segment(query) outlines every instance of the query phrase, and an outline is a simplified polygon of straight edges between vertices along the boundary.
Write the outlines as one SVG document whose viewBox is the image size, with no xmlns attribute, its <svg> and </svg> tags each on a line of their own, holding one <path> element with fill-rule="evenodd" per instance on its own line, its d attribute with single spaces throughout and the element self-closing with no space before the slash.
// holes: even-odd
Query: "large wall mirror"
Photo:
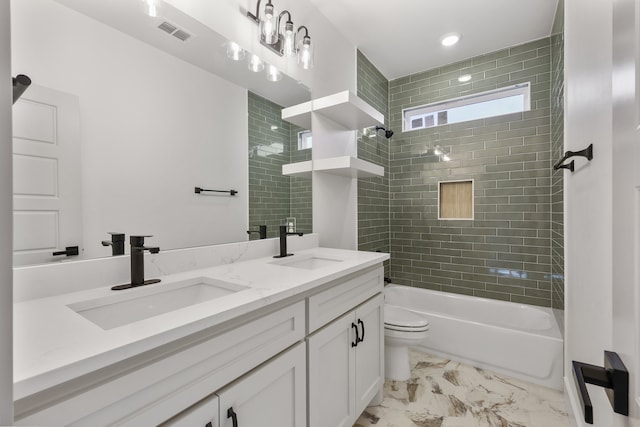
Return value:
<svg viewBox="0 0 640 427">
<path fill-rule="evenodd" d="M 33 83 L 14 107 L 14 265 L 111 256 L 112 248 L 101 244 L 111 238 L 108 232 L 119 232 L 128 235 L 154 235 L 148 242 L 164 250 L 249 240 L 248 230 L 267 224 L 270 238 L 276 235 L 276 225 L 295 217 L 299 231 L 311 232 L 311 181 L 281 175 L 281 164 L 309 159 L 311 150 L 297 145 L 300 129 L 280 120 L 279 108 L 306 101 L 311 97 L 307 87 L 286 76 L 279 82 L 268 82 L 264 74 L 248 72 L 246 62 L 227 59 L 224 39 L 213 30 L 165 3 L 156 19 L 145 15 L 138 0 L 12 0 L 12 72 L 29 76 Z M 189 34 L 187 41 L 159 28 L 165 21 Z M 53 252 L 64 250 L 68 246 L 80 246 L 79 257 L 53 256 Z M 236 190 L 238 194 L 195 192 L 195 187 L 219 190 Z"/>
</svg>

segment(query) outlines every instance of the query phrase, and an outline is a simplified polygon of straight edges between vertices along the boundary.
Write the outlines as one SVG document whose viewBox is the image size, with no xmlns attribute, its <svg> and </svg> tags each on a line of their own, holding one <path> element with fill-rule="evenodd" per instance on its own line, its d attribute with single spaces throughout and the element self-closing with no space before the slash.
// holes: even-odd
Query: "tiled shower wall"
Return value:
<svg viewBox="0 0 640 427">
<path fill-rule="evenodd" d="M 384 167 L 385 171 L 384 177 L 367 178 L 358 180 L 358 249 L 365 251 L 379 251 L 388 253 L 390 249 L 389 206 L 389 140 L 385 139 L 384 132 L 362 134 L 359 130 L 358 135 L 358 157 Z M 362 53 L 357 51 L 357 95 L 383 114 L 386 119 L 385 128 L 388 124 L 388 81 Z M 385 264 L 385 275 L 389 275 L 389 263 L 388 260 Z"/>
<path fill-rule="evenodd" d="M 551 283 L 551 134 L 550 117 L 551 43 L 549 37 L 395 80 L 389 83 L 390 127 L 396 132 L 390 144 L 391 277 L 395 283 L 550 307 L 552 298 Z M 402 133 L 402 109 L 525 82 L 531 83 L 531 111 Z M 438 181 L 474 179 L 475 220 L 438 220 Z M 450 162 L 433 153 L 436 144 L 449 154 Z M 458 76 L 471 73 L 472 81 L 465 83 L 458 82 Z"/>
<path fill-rule="evenodd" d="M 248 95 L 249 177 L 249 224 L 251 229 L 257 230 L 258 225 L 267 225 L 268 238 L 278 237 L 278 226 L 284 223 L 287 217 L 295 216 L 298 231 L 307 233 L 311 232 L 311 179 L 293 178 L 282 175 L 282 165 L 297 161 L 310 160 L 311 150 L 297 150 L 297 138 L 298 128 L 281 119 L 282 107 L 249 91 Z M 258 238 L 258 234 L 252 234 L 250 238 L 254 240 Z"/>
<path fill-rule="evenodd" d="M 551 150 L 552 163 L 563 157 L 564 146 L 564 52 L 562 2 L 559 4 L 554 27 L 554 34 L 551 38 L 551 126 L 552 145 Z M 564 170 L 552 172 L 551 225 L 552 269 L 552 308 L 564 310 L 564 226 L 563 203 L 563 190 Z"/>
</svg>

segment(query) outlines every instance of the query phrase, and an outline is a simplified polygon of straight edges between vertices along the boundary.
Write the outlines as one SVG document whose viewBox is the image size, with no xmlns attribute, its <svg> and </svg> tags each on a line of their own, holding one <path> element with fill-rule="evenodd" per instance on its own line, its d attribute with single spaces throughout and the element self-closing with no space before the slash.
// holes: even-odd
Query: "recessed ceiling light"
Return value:
<svg viewBox="0 0 640 427">
<path fill-rule="evenodd" d="M 440 40 L 441 44 L 446 47 L 452 46 L 459 42 L 462 36 L 458 33 L 449 33 L 444 35 L 440 38 Z"/>
<path fill-rule="evenodd" d="M 470 74 L 467 74 L 460 76 L 458 79 L 459 82 L 467 82 L 471 80 L 472 76 Z"/>
</svg>

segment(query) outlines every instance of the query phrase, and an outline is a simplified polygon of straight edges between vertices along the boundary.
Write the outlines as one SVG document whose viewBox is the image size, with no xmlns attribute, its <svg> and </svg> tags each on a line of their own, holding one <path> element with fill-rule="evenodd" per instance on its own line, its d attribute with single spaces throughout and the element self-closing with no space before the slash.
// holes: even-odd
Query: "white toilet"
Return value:
<svg viewBox="0 0 640 427">
<path fill-rule="evenodd" d="M 425 317 L 415 312 L 396 306 L 385 304 L 384 309 L 384 334 L 385 356 L 385 378 L 393 380 L 404 381 L 410 379 L 410 369 L 408 347 L 416 345 L 428 337 L 429 323 Z"/>
</svg>

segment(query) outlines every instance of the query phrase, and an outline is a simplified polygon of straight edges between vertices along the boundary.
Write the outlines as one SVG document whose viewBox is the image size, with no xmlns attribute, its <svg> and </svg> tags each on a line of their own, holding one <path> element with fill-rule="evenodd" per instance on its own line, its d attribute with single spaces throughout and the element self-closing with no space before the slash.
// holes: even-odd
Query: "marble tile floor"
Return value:
<svg viewBox="0 0 640 427">
<path fill-rule="evenodd" d="M 412 350 L 410 354 L 412 378 L 407 381 L 386 381 L 384 387 L 384 398 L 381 405 L 368 407 L 353 427 L 559 427 L 569 427 L 569 422 L 565 409 L 563 392 L 499 375 L 492 372 Z"/>
</svg>

